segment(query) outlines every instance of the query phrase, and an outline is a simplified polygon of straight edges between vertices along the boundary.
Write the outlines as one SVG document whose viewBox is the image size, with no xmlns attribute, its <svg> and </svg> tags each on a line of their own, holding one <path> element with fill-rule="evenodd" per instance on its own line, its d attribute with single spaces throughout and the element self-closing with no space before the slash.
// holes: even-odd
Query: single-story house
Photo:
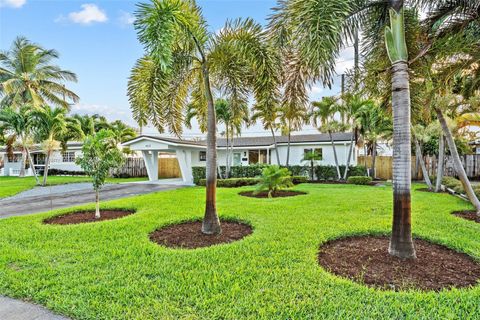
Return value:
<svg viewBox="0 0 480 320">
<path fill-rule="evenodd" d="M 159 154 L 173 154 L 177 157 L 183 181 L 187 184 L 193 184 L 192 167 L 206 165 L 206 140 L 198 141 L 143 135 L 121 144 L 125 147 L 129 147 L 132 151 L 141 152 L 145 162 L 150 180 L 158 180 L 158 160 Z M 272 136 L 260 136 L 256 137 L 236 137 L 233 142 L 233 157 L 230 165 L 237 166 L 245 166 L 255 164 L 277 164 L 275 145 Z M 303 160 L 305 152 L 314 150 L 322 156 L 322 160 L 318 161 L 318 165 L 335 165 L 333 148 L 328 134 L 310 134 L 306 135 L 291 135 L 289 165 L 307 165 Z M 352 137 L 352 133 L 332 133 L 339 164 L 346 165 Z M 288 136 L 278 136 L 276 140 L 281 164 L 285 164 L 287 155 L 288 141 Z M 217 138 L 218 164 L 223 167 L 226 163 L 227 140 L 223 138 Z M 355 165 L 357 158 L 357 148 L 354 140 L 354 151 L 352 152 L 351 165 Z"/>
<path fill-rule="evenodd" d="M 54 151 L 51 157 L 49 169 L 53 169 L 71 172 L 81 172 L 82 170 L 79 166 L 75 164 L 75 158 L 81 154 L 82 142 L 68 142 L 67 147 L 65 151 L 59 150 Z M 0 168 L 0 176 L 18 176 L 20 172 L 22 153 L 20 148 L 15 148 L 13 152 L 13 157 L 9 159 L 7 155 L 6 148 L 2 147 L 0 150 L 0 156 L 3 160 L 3 167 Z M 31 147 L 30 151 L 35 168 L 39 171 L 43 171 L 45 164 L 45 155 L 40 146 L 36 145 Z M 32 170 L 27 170 L 25 175 L 33 175 Z"/>
</svg>

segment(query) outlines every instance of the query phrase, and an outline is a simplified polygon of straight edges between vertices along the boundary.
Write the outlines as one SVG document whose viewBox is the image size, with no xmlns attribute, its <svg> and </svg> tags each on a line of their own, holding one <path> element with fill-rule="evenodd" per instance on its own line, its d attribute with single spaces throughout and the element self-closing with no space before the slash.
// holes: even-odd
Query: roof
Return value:
<svg viewBox="0 0 480 320">
<path fill-rule="evenodd" d="M 166 137 L 143 135 L 126 142 L 122 145 L 129 145 L 144 138 L 164 142 L 175 145 L 187 145 L 199 147 L 206 147 L 206 140 L 197 141 Z M 258 136 L 256 137 L 238 137 L 234 138 L 234 147 L 266 147 L 275 145 L 272 136 Z M 319 134 L 299 135 L 291 135 L 290 142 L 291 144 L 312 143 L 330 142 L 330 138 L 328 134 L 324 133 Z M 352 137 L 352 133 L 332 133 L 333 140 L 337 142 L 345 142 L 350 141 Z M 277 136 L 276 138 L 277 144 L 288 144 L 288 136 Z M 217 146 L 221 148 L 226 148 L 226 138 L 217 138 Z"/>
<path fill-rule="evenodd" d="M 67 142 L 67 149 L 79 149 L 82 147 L 83 143 L 82 142 L 74 141 L 70 141 L 72 142 Z M 29 149 L 31 153 L 42 152 L 43 152 L 42 149 L 41 144 L 34 144 L 36 145 L 32 145 Z M 14 153 L 20 153 L 21 151 L 21 147 L 17 144 L 14 148 Z M 6 153 L 6 147 L 4 146 L 0 146 L 0 153 Z"/>
</svg>

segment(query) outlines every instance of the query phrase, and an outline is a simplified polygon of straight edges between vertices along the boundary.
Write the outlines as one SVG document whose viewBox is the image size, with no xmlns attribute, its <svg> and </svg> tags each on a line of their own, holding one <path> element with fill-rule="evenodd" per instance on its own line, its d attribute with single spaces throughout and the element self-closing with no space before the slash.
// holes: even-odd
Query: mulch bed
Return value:
<svg viewBox="0 0 480 320">
<path fill-rule="evenodd" d="M 111 220 L 121 218 L 130 215 L 135 212 L 131 210 L 100 210 L 101 217 L 99 219 L 95 219 L 95 211 L 90 210 L 88 211 L 81 211 L 53 217 L 44 220 L 44 224 L 53 224 L 64 225 L 85 223 L 98 222 L 107 220 Z"/>
<path fill-rule="evenodd" d="M 280 190 L 273 194 L 272 193 L 272 198 L 290 197 L 295 196 L 308 194 L 305 192 L 289 190 Z M 243 191 L 245 192 L 240 192 L 239 195 L 248 197 L 259 198 L 269 198 L 268 193 L 268 191 L 263 191 L 257 194 L 254 194 L 254 191 Z"/>
<path fill-rule="evenodd" d="M 157 244 L 172 248 L 181 248 L 192 249 L 211 246 L 217 244 L 228 243 L 239 240 L 249 235 L 253 232 L 252 227 L 244 223 L 229 221 L 221 221 L 222 234 L 216 235 L 208 235 L 201 232 L 202 221 L 194 221 L 167 226 L 156 230 L 150 234 L 150 239 Z"/>
<path fill-rule="evenodd" d="M 475 286 L 480 276 L 480 264 L 476 262 L 466 254 L 456 252 L 443 246 L 427 242 L 423 240 L 415 239 L 415 244 L 417 259 L 413 260 L 402 260 L 388 254 L 389 237 L 362 236 L 360 237 L 351 237 L 332 241 L 325 244 L 320 248 L 318 259 L 320 265 L 334 274 L 377 288 L 391 290 L 417 289 L 438 291 L 444 288 Z"/>
<path fill-rule="evenodd" d="M 480 218 L 476 213 L 476 211 L 466 210 L 464 211 L 458 211 L 452 212 L 452 214 L 458 217 L 468 220 L 473 221 L 477 223 L 480 223 Z"/>
</svg>

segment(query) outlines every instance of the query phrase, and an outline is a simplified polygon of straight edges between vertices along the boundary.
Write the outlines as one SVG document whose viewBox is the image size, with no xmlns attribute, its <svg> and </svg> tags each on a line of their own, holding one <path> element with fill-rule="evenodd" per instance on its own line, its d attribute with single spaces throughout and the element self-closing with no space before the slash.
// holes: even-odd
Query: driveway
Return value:
<svg viewBox="0 0 480 320">
<path fill-rule="evenodd" d="M 0 296 L 0 319 L 5 320 L 68 320 L 68 318 L 61 316 L 57 315 L 42 307 L 34 304 L 29 303 Z"/>
<path fill-rule="evenodd" d="M 29 191 L 8 198 L 0 199 L 0 219 L 8 217 L 50 211 L 56 209 L 69 207 L 91 203 L 95 201 L 95 195 L 90 185 L 80 184 L 73 184 L 69 185 L 61 185 L 50 188 L 46 187 L 35 192 Z M 170 183 L 153 183 L 144 182 L 140 183 L 131 183 L 107 185 L 101 190 L 100 195 L 101 201 L 116 199 L 156 192 L 172 190 L 184 187 L 185 186 L 174 182 Z"/>
</svg>

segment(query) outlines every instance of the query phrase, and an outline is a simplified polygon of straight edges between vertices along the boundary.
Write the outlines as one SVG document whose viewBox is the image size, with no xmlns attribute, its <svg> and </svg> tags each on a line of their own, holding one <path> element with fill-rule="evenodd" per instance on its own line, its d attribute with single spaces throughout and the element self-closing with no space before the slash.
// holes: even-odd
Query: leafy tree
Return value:
<svg viewBox="0 0 480 320">
<path fill-rule="evenodd" d="M 124 159 L 120 151 L 117 146 L 115 134 L 112 131 L 103 129 L 93 135 L 87 136 L 82 147 L 82 155 L 76 158 L 76 164 L 80 166 L 87 175 L 91 177 L 96 196 L 96 205 L 95 218 L 97 219 L 101 218 L 99 206 L 99 193 L 105 182 L 105 181 L 109 174 L 110 170 L 116 169 L 122 165 Z"/>
<path fill-rule="evenodd" d="M 40 107 L 46 104 L 50 104 L 69 109 L 69 101 L 76 102 L 80 99 L 76 94 L 64 86 L 64 81 L 72 81 L 76 82 L 77 78 L 73 72 L 61 69 L 59 66 L 52 64 L 52 60 L 59 58 L 58 51 L 45 49 L 38 45 L 31 42 L 23 37 L 17 37 L 14 41 L 10 50 L 5 52 L 0 53 L 0 105 L 5 106 L 20 106 L 27 103 L 34 107 Z"/>
<path fill-rule="evenodd" d="M 276 191 L 294 186 L 291 180 L 291 175 L 290 171 L 286 168 L 282 168 L 277 165 L 266 166 L 262 171 L 262 174 L 259 178 L 259 182 L 255 191 L 254 190 L 254 194 L 258 194 L 262 191 L 268 191 L 268 197 L 275 196 Z"/>
<path fill-rule="evenodd" d="M 30 112 L 29 124 L 31 127 L 36 140 L 41 141 L 43 150 L 45 154 L 45 163 L 42 186 L 46 186 L 51 157 L 54 151 L 60 148 L 60 142 L 67 131 L 67 125 L 66 116 L 67 110 L 62 107 L 52 108 L 49 106 L 44 106 L 44 107 L 36 109 Z"/>
<path fill-rule="evenodd" d="M 314 179 L 314 171 L 315 163 L 322 160 L 322 155 L 317 152 L 314 150 L 310 151 L 309 151 L 304 154 L 302 161 L 308 162 L 310 163 L 311 177 L 312 182 Z"/>
</svg>

